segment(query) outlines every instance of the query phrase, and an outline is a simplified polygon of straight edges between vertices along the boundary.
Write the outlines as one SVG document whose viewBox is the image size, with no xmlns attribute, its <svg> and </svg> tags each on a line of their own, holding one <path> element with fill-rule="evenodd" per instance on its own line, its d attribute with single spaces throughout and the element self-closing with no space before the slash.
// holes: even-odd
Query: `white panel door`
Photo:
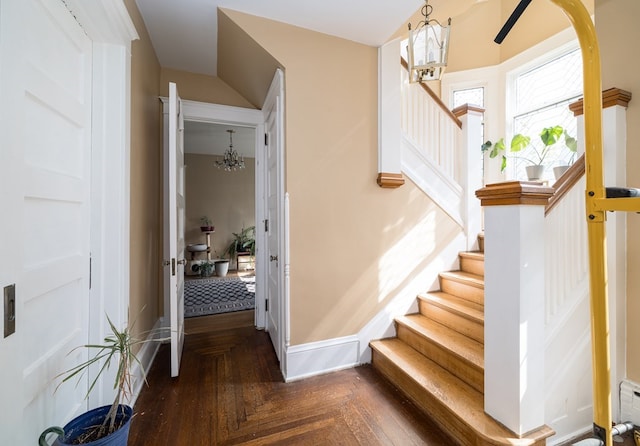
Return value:
<svg viewBox="0 0 640 446">
<path fill-rule="evenodd" d="M 266 328 L 272 341 L 277 357 L 281 360 L 282 348 L 282 333 L 281 329 L 282 309 L 280 298 L 280 258 L 279 237 L 278 237 L 280 221 L 278 209 L 278 154 L 277 150 L 279 134 L 277 130 L 276 110 L 274 108 L 269 115 L 266 123 L 267 145 L 267 192 L 267 217 L 268 221 L 267 240 L 267 253 L 269 257 L 268 272 L 267 295 Z"/>
<path fill-rule="evenodd" d="M 0 207 L 3 216 L 0 220 L 0 289 L 15 283 L 15 333 L 0 339 L 0 430 L 3 444 L 20 445 L 35 444 L 40 432 L 49 425 L 63 423 L 86 409 L 86 382 L 63 386 L 54 394 L 56 375 L 88 356 L 85 348 L 66 355 L 75 347 L 88 342 L 90 190 L 91 136 L 91 42 L 60 0 L 1 0 L 0 9 L 0 96 L 3 105 L 0 114 Z"/>
<path fill-rule="evenodd" d="M 183 134 L 184 129 L 183 118 L 181 111 L 181 103 L 175 83 L 169 83 L 168 143 L 165 148 L 165 165 L 166 171 L 165 180 L 167 184 L 165 200 L 165 265 L 164 269 L 165 287 L 169 294 L 170 331 L 171 347 L 171 377 L 178 376 L 184 341 L 184 267 L 185 263 L 184 254 L 185 249 L 184 234 L 185 206 L 184 188 L 185 184 L 184 169 Z"/>
<path fill-rule="evenodd" d="M 283 116 L 284 86 L 282 71 L 277 70 L 267 95 L 263 109 L 265 115 L 266 151 L 265 193 L 266 203 L 266 255 L 262 257 L 267 260 L 267 274 L 265 327 L 269 334 L 277 356 L 280 361 L 281 370 L 286 374 L 285 348 L 287 335 L 287 324 L 285 295 L 283 291 L 284 283 L 284 269 L 287 265 L 284 255 L 283 207 L 284 185 L 282 172 L 283 168 Z"/>
</svg>

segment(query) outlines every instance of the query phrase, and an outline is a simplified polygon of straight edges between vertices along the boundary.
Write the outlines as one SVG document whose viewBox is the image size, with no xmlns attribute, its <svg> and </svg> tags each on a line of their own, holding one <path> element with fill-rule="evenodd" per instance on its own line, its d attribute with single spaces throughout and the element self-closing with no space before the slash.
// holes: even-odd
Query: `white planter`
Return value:
<svg viewBox="0 0 640 446">
<path fill-rule="evenodd" d="M 528 165 L 530 166 L 526 166 L 526 171 L 528 179 L 532 181 L 533 180 L 538 180 L 542 178 L 544 171 L 544 166 L 542 165 Z"/>
<path fill-rule="evenodd" d="M 557 166 L 553 168 L 554 176 L 557 181 L 568 169 L 570 167 L 567 165 L 563 165 L 561 166 Z"/>
<path fill-rule="evenodd" d="M 224 277 L 227 275 L 229 267 L 229 260 L 216 260 L 214 263 L 215 270 L 216 276 L 220 277 Z"/>
</svg>

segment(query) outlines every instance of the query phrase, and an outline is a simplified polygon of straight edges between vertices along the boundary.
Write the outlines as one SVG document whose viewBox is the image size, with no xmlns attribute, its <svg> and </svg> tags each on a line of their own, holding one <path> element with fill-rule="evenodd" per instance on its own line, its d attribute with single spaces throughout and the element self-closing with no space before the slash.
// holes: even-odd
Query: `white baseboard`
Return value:
<svg viewBox="0 0 640 446">
<path fill-rule="evenodd" d="M 138 353 L 136 355 L 142 366 L 139 364 L 134 362 L 132 366 L 133 384 L 132 394 L 128 400 L 128 404 L 133 407 L 145 383 L 145 372 L 149 371 L 157 353 L 161 343 L 160 341 L 153 341 L 156 339 L 160 339 L 162 332 L 162 320 L 158 319 L 146 339 Z"/>
<path fill-rule="evenodd" d="M 395 332 L 393 321 L 396 316 L 417 311 L 417 294 L 429 290 L 429 287 L 437 287 L 437 279 L 440 272 L 451 269 L 457 262 L 459 252 L 464 250 L 466 245 L 465 234 L 461 232 L 439 251 L 438 259 L 430 262 L 429 266 L 414 277 L 400 290 L 396 290 L 394 298 L 355 335 L 348 336 L 288 347 L 285 352 L 284 364 L 286 364 L 285 381 L 289 382 L 325 373 L 348 368 L 371 362 L 371 350 L 368 343 L 372 340 L 393 336 Z"/>
<path fill-rule="evenodd" d="M 285 352 L 286 358 L 285 362 L 286 366 L 285 377 L 286 382 L 293 381 L 321 374 L 353 367 L 359 365 L 359 341 L 357 336 L 348 336 L 344 337 L 287 347 Z"/>
</svg>

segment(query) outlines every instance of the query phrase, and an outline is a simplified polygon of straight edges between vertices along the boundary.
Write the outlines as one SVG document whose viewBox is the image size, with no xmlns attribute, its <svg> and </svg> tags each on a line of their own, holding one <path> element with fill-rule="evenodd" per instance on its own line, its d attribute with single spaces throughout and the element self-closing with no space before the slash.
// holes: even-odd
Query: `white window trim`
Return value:
<svg viewBox="0 0 640 446">
<path fill-rule="evenodd" d="M 484 121 L 484 139 L 493 141 L 512 134 L 512 123 L 514 114 L 513 87 L 517 76 L 579 47 L 575 34 L 571 27 L 559 33 L 507 60 L 500 64 L 486 67 L 449 73 L 445 73 L 441 82 L 442 101 L 446 104 L 452 104 L 453 91 L 479 87 L 484 87 L 485 116 Z M 500 173 L 499 162 L 495 160 L 485 166 L 485 183 L 500 181 L 504 180 L 504 175 Z"/>
</svg>

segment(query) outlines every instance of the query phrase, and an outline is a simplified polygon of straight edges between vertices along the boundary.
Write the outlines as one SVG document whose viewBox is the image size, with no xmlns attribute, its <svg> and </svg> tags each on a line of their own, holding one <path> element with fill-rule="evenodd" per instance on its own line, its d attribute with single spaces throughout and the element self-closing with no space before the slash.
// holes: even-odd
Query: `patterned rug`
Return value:
<svg viewBox="0 0 640 446">
<path fill-rule="evenodd" d="M 186 280 L 184 285 L 185 309 L 184 318 L 246 310 L 255 308 L 255 276 L 245 276 L 243 277 L 232 277 Z"/>
</svg>

